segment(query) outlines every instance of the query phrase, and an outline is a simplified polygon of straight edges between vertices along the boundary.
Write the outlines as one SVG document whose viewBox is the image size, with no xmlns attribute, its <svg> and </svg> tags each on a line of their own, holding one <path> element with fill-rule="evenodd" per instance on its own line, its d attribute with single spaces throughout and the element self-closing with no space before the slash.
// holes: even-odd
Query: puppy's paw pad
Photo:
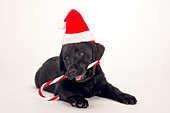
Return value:
<svg viewBox="0 0 170 113">
<path fill-rule="evenodd" d="M 137 101 L 135 97 L 131 95 L 124 93 L 121 94 L 119 99 L 121 103 L 133 105 L 137 103 Z"/>
<path fill-rule="evenodd" d="M 70 104 L 73 106 L 76 106 L 76 102 Z"/>
<path fill-rule="evenodd" d="M 83 104 L 77 104 L 77 106 L 81 108 L 82 106 L 83 108 Z"/>
<path fill-rule="evenodd" d="M 70 97 L 68 100 L 68 101 L 72 106 L 80 108 L 86 108 L 90 105 L 88 105 L 88 101 L 82 97 L 78 96 L 72 96 L 74 97 Z"/>
</svg>

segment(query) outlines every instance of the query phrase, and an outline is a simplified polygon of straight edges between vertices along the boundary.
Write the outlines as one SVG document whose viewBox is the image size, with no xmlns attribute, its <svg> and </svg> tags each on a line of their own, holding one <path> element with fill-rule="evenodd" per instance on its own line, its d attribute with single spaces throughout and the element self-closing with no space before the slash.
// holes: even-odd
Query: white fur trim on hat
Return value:
<svg viewBox="0 0 170 113">
<path fill-rule="evenodd" d="M 63 40 L 62 41 L 62 45 L 68 44 L 71 43 L 88 42 L 89 41 L 95 40 L 93 33 L 90 31 L 84 31 L 86 32 L 71 34 L 64 34 Z"/>
</svg>

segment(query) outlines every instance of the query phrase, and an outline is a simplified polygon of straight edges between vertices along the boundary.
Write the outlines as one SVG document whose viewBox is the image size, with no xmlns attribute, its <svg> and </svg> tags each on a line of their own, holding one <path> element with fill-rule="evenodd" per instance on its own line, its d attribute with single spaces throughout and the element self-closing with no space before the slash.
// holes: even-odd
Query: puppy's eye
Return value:
<svg viewBox="0 0 170 113">
<path fill-rule="evenodd" d="M 84 53 L 80 51 L 78 52 L 77 53 L 77 57 L 83 57 L 84 55 Z"/>
<path fill-rule="evenodd" d="M 68 56 L 64 56 L 64 60 L 68 60 L 70 58 Z"/>
</svg>

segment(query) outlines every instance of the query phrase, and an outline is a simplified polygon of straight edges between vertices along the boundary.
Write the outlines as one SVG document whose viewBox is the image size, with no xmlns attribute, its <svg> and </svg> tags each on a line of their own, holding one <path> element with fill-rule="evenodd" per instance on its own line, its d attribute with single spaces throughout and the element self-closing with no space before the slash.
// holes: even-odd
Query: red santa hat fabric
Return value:
<svg viewBox="0 0 170 113">
<path fill-rule="evenodd" d="M 88 42 L 94 42 L 92 43 L 96 42 L 94 41 L 95 39 L 92 33 L 89 29 L 82 16 L 79 12 L 73 9 L 71 10 L 69 11 L 71 12 L 69 12 L 64 20 L 65 24 L 66 24 L 65 27 L 62 28 L 66 28 L 66 30 L 62 41 L 62 45 L 68 44 L 71 43 Z"/>
</svg>

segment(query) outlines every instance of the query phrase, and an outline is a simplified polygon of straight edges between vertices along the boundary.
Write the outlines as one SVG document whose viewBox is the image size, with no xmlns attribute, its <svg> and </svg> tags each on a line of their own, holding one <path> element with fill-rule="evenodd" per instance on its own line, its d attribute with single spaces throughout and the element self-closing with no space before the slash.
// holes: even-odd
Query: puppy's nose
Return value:
<svg viewBox="0 0 170 113">
<path fill-rule="evenodd" d="M 75 75 L 77 71 L 76 68 L 73 68 L 69 70 L 69 74 L 71 75 Z"/>
</svg>

